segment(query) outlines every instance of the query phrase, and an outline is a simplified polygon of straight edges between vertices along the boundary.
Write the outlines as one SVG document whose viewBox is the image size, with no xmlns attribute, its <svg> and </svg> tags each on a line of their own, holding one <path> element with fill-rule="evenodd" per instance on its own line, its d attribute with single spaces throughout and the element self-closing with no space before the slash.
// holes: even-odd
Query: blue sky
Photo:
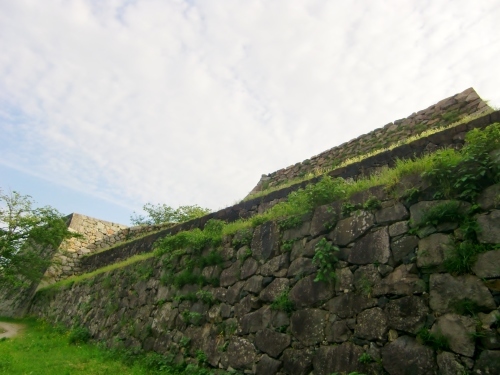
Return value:
<svg viewBox="0 0 500 375">
<path fill-rule="evenodd" d="M 500 76 L 497 62 L 500 50 L 500 3 L 489 0 L 378 1 L 250 0 L 205 0 L 201 1 L 161 0 L 43 0 L 2 0 L 0 8 L 0 188 L 32 195 L 41 205 L 50 204 L 64 213 L 76 212 L 127 225 L 133 211 L 139 212 L 144 202 L 163 203 L 173 206 L 196 204 L 216 210 L 235 203 L 252 189 L 262 175 L 295 163 L 431 105 L 439 100 L 472 87 L 494 106 L 500 106 Z"/>
</svg>

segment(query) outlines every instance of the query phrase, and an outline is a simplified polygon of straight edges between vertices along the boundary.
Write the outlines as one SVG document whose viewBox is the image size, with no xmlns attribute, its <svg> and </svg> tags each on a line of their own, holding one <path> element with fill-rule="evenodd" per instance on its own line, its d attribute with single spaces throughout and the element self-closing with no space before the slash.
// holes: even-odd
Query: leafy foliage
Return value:
<svg viewBox="0 0 500 375">
<path fill-rule="evenodd" d="M 433 156 L 433 167 L 424 173 L 425 177 L 438 187 L 436 198 L 446 198 L 455 197 L 469 201 L 473 201 L 482 189 L 491 184 L 498 182 L 500 179 L 500 172 L 497 164 L 493 163 L 490 152 L 500 148 L 500 124 L 496 123 L 487 127 L 483 130 L 475 129 L 466 134 L 466 146 L 459 152 L 452 150 L 446 150 L 438 152 Z"/>
<path fill-rule="evenodd" d="M 291 314 L 294 310 L 294 306 L 292 301 L 290 301 L 289 296 L 289 290 L 287 289 L 282 292 L 279 296 L 275 298 L 271 305 L 271 309 L 274 310 L 278 310 L 286 312 L 287 314 Z"/>
<path fill-rule="evenodd" d="M 338 261 L 337 257 L 335 256 L 335 252 L 339 251 L 339 248 L 330 244 L 324 237 L 315 245 L 315 254 L 313 258 L 313 263 L 319 267 L 316 277 L 314 281 L 331 281 L 336 278 L 335 267 Z"/>
<path fill-rule="evenodd" d="M 147 212 L 147 216 L 140 215 L 134 212 L 130 219 L 132 225 L 156 225 L 166 223 L 178 223 L 187 221 L 204 216 L 211 212 L 209 208 L 203 208 L 197 205 L 191 205 L 181 206 L 175 209 L 165 204 L 156 204 L 146 203 L 143 207 L 143 211 Z"/>
<path fill-rule="evenodd" d="M 64 219 L 58 211 L 51 207 L 34 208 L 35 203 L 29 195 L 24 196 L 15 191 L 8 195 L 0 194 L 0 286 L 21 286 L 40 279 L 50 263 L 50 257 L 64 239 L 81 236 L 73 232 L 70 232 Z"/>
</svg>

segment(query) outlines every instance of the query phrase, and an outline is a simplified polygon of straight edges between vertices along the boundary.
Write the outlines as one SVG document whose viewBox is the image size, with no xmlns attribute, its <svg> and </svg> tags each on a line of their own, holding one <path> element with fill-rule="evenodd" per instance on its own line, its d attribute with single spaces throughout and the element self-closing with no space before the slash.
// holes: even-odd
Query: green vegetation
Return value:
<svg viewBox="0 0 500 375">
<path fill-rule="evenodd" d="M 374 362 L 374 360 L 371 356 L 371 355 L 365 352 L 358 358 L 358 362 L 362 363 L 363 364 L 368 364 Z"/>
<path fill-rule="evenodd" d="M 321 281 L 330 282 L 336 279 L 335 267 L 338 261 L 337 257 L 335 256 L 335 252 L 339 251 L 339 248 L 330 244 L 324 237 L 315 245 L 315 254 L 313 258 L 313 263 L 318 266 L 318 271 L 316 277 L 314 281 L 316 282 Z"/>
<path fill-rule="evenodd" d="M 277 310 L 285 312 L 290 315 L 294 310 L 294 305 L 292 301 L 290 301 L 289 296 L 289 291 L 288 289 L 283 291 L 280 295 L 276 297 L 274 301 L 272 302 L 271 307 L 272 310 Z"/>
<path fill-rule="evenodd" d="M 146 203 L 143 207 L 143 209 L 147 214 L 147 216 L 138 215 L 134 212 L 130 219 L 132 225 L 157 225 L 167 223 L 178 223 L 187 221 L 204 216 L 211 212 L 210 209 L 200 207 L 196 205 L 186 206 L 181 206 L 175 209 L 165 204 L 158 204 L 154 205 L 150 203 Z"/>
<path fill-rule="evenodd" d="M 50 256 L 53 250 L 58 248 L 62 241 L 74 237 L 82 236 L 68 230 L 66 220 L 58 211 L 51 207 L 34 208 L 35 203 L 31 197 L 14 191 L 8 195 L 0 193 L 0 287 L 12 288 L 30 285 L 33 281 L 39 281 L 51 261 Z"/>
<path fill-rule="evenodd" d="M 275 205 L 265 212 L 249 218 L 227 223 L 210 219 L 203 230 L 197 229 L 178 233 L 159 240 L 155 245 L 155 255 L 162 258 L 167 272 L 162 281 L 180 287 L 186 284 L 217 285 L 217 280 L 208 280 L 200 274 L 200 269 L 206 265 L 222 262 L 222 258 L 217 255 L 224 236 L 229 236 L 246 231 L 246 235 L 238 237 L 234 245 L 250 244 L 251 238 L 251 228 L 269 221 L 276 221 L 284 229 L 300 223 L 298 218 L 310 213 L 318 206 L 340 200 L 346 201 L 354 194 L 376 186 L 384 186 L 387 192 L 402 200 L 413 200 L 421 192 L 416 188 L 411 188 L 402 193 L 396 194 L 398 183 L 406 176 L 421 175 L 430 181 L 438 196 L 449 199 L 473 200 L 484 187 L 500 181 L 500 172 L 498 166 L 493 163 L 490 156 L 491 151 L 500 147 L 500 124 L 496 123 L 482 130 L 477 129 L 468 133 L 466 137 L 467 144 L 462 150 L 444 149 L 418 159 L 396 160 L 395 168 L 383 170 L 378 174 L 365 178 L 351 181 L 325 176 L 316 184 L 310 184 L 289 194 L 288 199 Z M 440 221 L 458 220 L 465 239 L 446 260 L 449 272 L 458 273 L 469 272 L 474 255 L 485 249 L 477 244 L 475 222 L 472 218 L 473 211 L 462 213 L 458 208 L 458 203 L 451 202 L 445 207 L 440 207 L 439 212 L 430 212 L 425 220 L 430 224 Z M 322 249 L 314 262 L 320 266 L 319 278 L 327 279 L 333 277 L 332 263 L 336 262 L 333 252 Z M 375 209 L 381 206 L 376 198 L 370 198 L 360 207 L 366 209 Z M 178 262 L 182 262 L 183 272 L 176 274 L 172 273 Z M 200 254 L 212 250 L 209 261 Z M 320 254 L 324 257 L 333 256 L 331 260 L 320 260 Z M 346 205 L 344 211 L 350 211 L 356 207 Z M 125 264 L 121 263 L 112 267 L 117 268 Z"/>
<path fill-rule="evenodd" d="M 423 344 L 430 347 L 435 350 L 449 350 L 449 343 L 446 337 L 439 333 L 431 333 L 427 328 L 423 328 L 417 333 L 417 337 L 421 340 Z"/>
<path fill-rule="evenodd" d="M 461 300 L 455 301 L 452 303 L 452 307 L 455 312 L 460 315 L 477 316 L 477 313 L 483 311 L 484 309 L 475 302 L 467 298 Z"/>
<path fill-rule="evenodd" d="M 441 115 L 442 125 L 419 132 L 419 134 L 400 140 L 398 142 L 385 146 L 379 145 L 379 148 L 367 153 L 346 159 L 340 163 L 335 162 L 328 168 L 316 168 L 300 177 L 286 181 L 270 187 L 268 182 L 263 190 L 248 196 L 242 201 L 245 201 L 264 196 L 274 191 L 280 190 L 320 176 L 325 175 L 329 172 L 361 161 L 370 157 L 409 143 L 447 129 L 455 127 L 461 124 L 466 123 L 490 113 L 494 111 L 494 108 L 488 108 L 487 110 L 464 116 L 460 118 L 455 117 L 454 111 Z"/>
<path fill-rule="evenodd" d="M 0 374 L 19 375 L 29 374 L 46 375 L 89 375 L 112 374 L 135 375 L 153 375 L 157 374 L 172 375 L 209 375 L 215 373 L 203 366 L 205 362 L 202 355 L 197 356 L 198 365 L 174 365 L 172 356 L 153 353 L 144 353 L 140 351 L 131 351 L 115 349 L 107 349 L 103 346 L 88 343 L 90 335 L 85 328 L 77 327 L 67 331 L 59 326 L 53 327 L 44 322 L 31 319 L 17 320 L 2 317 L 1 321 L 18 323 L 27 326 L 22 334 L 14 338 L 0 340 Z"/>
</svg>

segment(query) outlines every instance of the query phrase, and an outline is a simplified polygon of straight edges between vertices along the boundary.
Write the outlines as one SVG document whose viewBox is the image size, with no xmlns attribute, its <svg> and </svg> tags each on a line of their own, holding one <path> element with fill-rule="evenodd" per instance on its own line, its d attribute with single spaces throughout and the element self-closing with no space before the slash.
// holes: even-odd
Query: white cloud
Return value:
<svg viewBox="0 0 500 375">
<path fill-rule="evenodd" d="M 134 1 L 47 0 L 43 2 L 8 0 L 0 3 L 0 96 L 1 162 L 135 209 L 147 201 L 173 204 L 197 204 L 218 208 L 241 198 L 255 185 L 260 175 L 292 164 L 472 86 L 486 98 L 500 104 L 495 61 L 500 48 L 499 6 L 489 1 L 410 1 L 354 2 L 229 0 L 171 1 L 150 0 Z"/>
</svg>

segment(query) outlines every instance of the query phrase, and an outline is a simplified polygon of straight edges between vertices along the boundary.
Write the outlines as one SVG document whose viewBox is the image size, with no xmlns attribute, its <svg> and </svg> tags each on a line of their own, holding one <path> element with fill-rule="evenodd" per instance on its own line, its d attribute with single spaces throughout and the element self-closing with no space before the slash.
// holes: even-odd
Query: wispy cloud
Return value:
<svg viewBox="0 0 500 375">
<path fill-rule="evenodd" d="M 145 202 L 165 202 L 172 205 L 195 204 L 217 208 L 241 198 L 253 187 L 261 175 L 292 164 L 472 86 L 487 99 L 500 103 L 496 62 L 500 48 L 499 6 L 490 1 L 355 1 L 351 2 L 230 0 L 176 1 L 152 0 L 132 1 L 48 0 L 44 1 L 8 0 L 0 3 L 0 148 L 0 162 L 135 209 Z"/>
</svg>

